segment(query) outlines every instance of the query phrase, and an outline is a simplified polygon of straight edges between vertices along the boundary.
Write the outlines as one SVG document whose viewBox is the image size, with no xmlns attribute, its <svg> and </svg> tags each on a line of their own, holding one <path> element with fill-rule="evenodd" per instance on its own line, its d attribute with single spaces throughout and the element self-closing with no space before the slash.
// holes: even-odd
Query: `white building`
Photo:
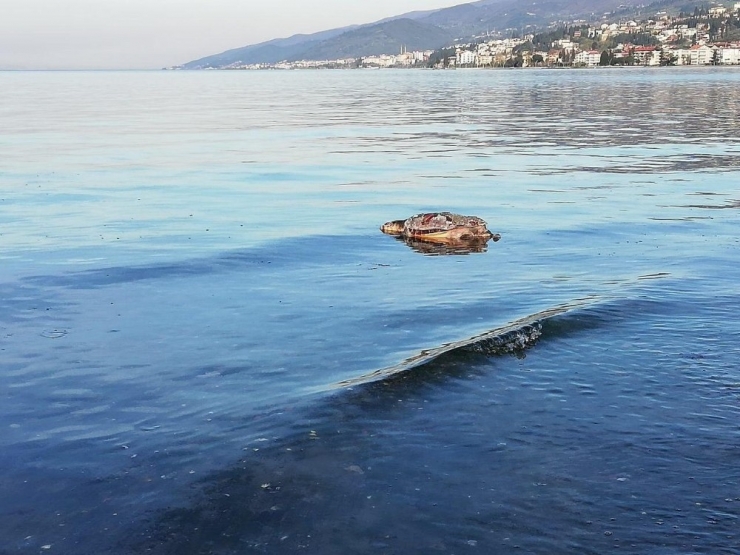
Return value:
<svg viewBox="0 0 740 555">
<path fill-rule="evenodd" d="M 423 62 L 428 61 L 430 57 L 433 52 L 432 50 L 427 50 L 429 51 L 416 51 L 412 52 L 413 58 L 416 62 Z"/>
<path fill-rule="evenodd" d="M 477 66 L 489 66 L 493 64 L 494 58 L 492 54 L 488 51 L 485 51 L 485 53 L 479 53 L 477 56 Z"/>
<path fill-rule="evenodd" d="M 596 50 L 592 50 L 588 51 L 581 51 L 576 54 L 574 62 L 578 65 L 585 65 L 589 67 L 593 67 L 598 66 L 601 58 L 601 53 Z"/>
<path fill-rule="evenodd" d="M 691 61 L 691 50 L 687 48 L 673 48 L 665 50 L 665 53 L 674 56 L 676 65 L 690 65 Z"/>
<path fill-rule="evenodd" d="M 377 56 L 369 56 L 362 58 L 362 65 L 366 66 L 377 67 L 390 67 L 396 65 L 397 61 L 396 56 L 390 55 L 379 55 Z"/>
<path fill-rule="evenodd" d="M 576 45 L 571 40 L 567 39 L 561 39 L 556 41 L 551 45 L 555 48 L 559 48 L 567 50 L 572 50 Z"/>
<path fill-rule="evenodd" d="M 468 50 L 463 50 L 458 52 L 457 51 L 456 62 L 458 66 L 473 65 L 476 63 L 476 53 L 472 51 Z"/>
<path fill-rule="evenodd" d="M 654 47 L 642 46 L 640 47 L 635 47 L 632 52 L 636 65 L 655 66 L 660 65 L 660 51 Z"/>
<path fill-rule="evenodd" d="M 705 45 L 695 45 L 690 48 L 690 61 L 691 65 L 708 65 L 712 63 L 713 59 L 714 49 L 704 44 Z"/>
<path fill-rule="evenodd" d="M 740 46 L 731 46 L 729 47 L 723 47 L 719 49 L 719 53 L 718 58 L 719 63 L 725 65 L 740 65 Z"/>
</svg>

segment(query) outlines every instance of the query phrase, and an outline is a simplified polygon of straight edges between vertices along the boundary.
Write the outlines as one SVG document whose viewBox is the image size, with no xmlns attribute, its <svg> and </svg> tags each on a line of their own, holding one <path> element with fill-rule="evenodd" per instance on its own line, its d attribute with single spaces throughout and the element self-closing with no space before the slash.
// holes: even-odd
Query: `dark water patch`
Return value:
<svg viewBox="0 0 740 555">
<path fill-rule="evenodd" d="M 388 469 L 395 455 L 389 449 L 397 439 L 382 438 L 392 432 L 393 422 L 403 418 L 408 411 L 422 410 L 426 401 L 420 398 L 443 387 L 449 390 L 455 380 L 467 378 L 477 370 L 470 365 L 481 358 L 477 353 L 446 353 L 417 372 L 395 376 L 382 382 L 373 382 L 334 397 L 317 410 L 313 410 L 291 426 L 296 432 L 285 438 L 263 438 L 255 442 L 238 464 L 199 483 L 192 504 L 155 515 L 143 529 L 118 546 L 126 552 L 180 553 L 183 549 L 192 551 L 290 553 L 298 550 L 310 553 L 368 553 L 390 548 L 415 553 L 472 546 L 479 533 L 477 524 L 461 525 L 450 522 L 442 495 L 435 495 L 434 471 L 421 461 L 413 477 Z M 430 436 L 431 429 L 416 434 L 421 438 Z"/>
<path fill-rule="evenodd" d="M 662 272 L 657 272 L 659 273 L 649 274 L 643 275 L 638 277 L 638 280 L 642 280 L 640 281 L 646 280 L 661 279 L 669 277 L 671 275 L 670 273 Z"/>
<path fill-rule="evenodd" d="M 530 553 L 604 553 L 618 544 L 638 553 L 657 542 L 675 548 L 693 544 L 700 553 L 736 541 L 736 509 L 730 500 L 738 449 L 732 440 L 738 395 L 732 375 L 735 356 L 723 351 L 736 328 L 734 320 L 687 335 L 675 326 L 692 327 L 691 318 L 703 323 L 711 309 L 701 298 L 689 303 L 668 300 L 665 292 L 653 300 L 645 288 L 627 299 L 588 300 L 548 311 L 527 327 L 542 321 L 542 340 L 522 358 L 452 348 L 407 371 L 331 393 L 293 410 L 273 408 L 272 414 L 235 414 L 221 440 L 232 448 L 215 447 L 216 429 L 183 435 L 169 421 L 160 426 L 157 416 L 140 420 L 140 435 L 110 435 L 111 457 L 102 476 L 100 459 L 83 470 L 100 475 L 88 480 L 77 463 L 96 448 L 83 442 L 54 456 L 55 465 L 72 467 L 57 475 L 12 471 L 15 479 L 24 476 L 33 484 L 55 479 L 58 489 L 26 496 L 22 478 L 5 490 L 24 508 L 48 506 L 50 511 L 33 517 L 34 531 L 29 533 L 29 520 L 20 513 L 4 520 L 11 539 L 33 536 L 66 552 L 173 553 L 269 552 L 368 553 L 381 549 L 410 553 L 478 548 L 493 552 L 519 548 Z M 203 366 L 204 379 L 229 372 L 230 365 Z M 716 301 L 731 312 L 738 298 L 728 295 Z M 162 453 L 147 455 L 142 435 L 159 438 L 148 445 Z M 654 518 L 681 528 L 663 535 Z M 87 395 L 67 389 L 60 394 L 74 401 Z M 237 463 L 234 435 L 246 444 Z M 56 527 L 57 513 L 71 532 Z M 710 343 L 722 329 L 727 340 Z M 29 552 L 40 547 L 36 542 L 18 550 Z M 215 466 L 198 463 L 198 456 L 215 462 Z M 656 287 L 665 280 L 646 280 Z M 717 522 L 708 526 L 706 514 Z"/>
<path fill-rule="evenodd" d="M 539 193 L 566 193 L 568 192 L 564 189 L 547 189 L 540 188 L 536 189 L 529 189 L 530 192 Z"/>
<path fill-rule="evenodd" d="M 327 264 L 338 264 L 357 259 L 355 251 L 365 245 L 365 236 L 318 236 L 288 239 L 268 246 L 251 249 L 233 250 L 207 257 L 189 259 L 167 263 L 161 263 L 137 266 L 124 266 L 100 268 L 60 274 L 30 276 L 22 278 L 22 284 L 40 287 L 58 287 L 74 289 L 89 289 L 142 281 L 193 277 L 237 271 L 260 271 L 260 269 L 280 269 Z"/>
<path fill-rule="evenodd" d="M 30 284 L 6 283 L 0 283 L 0 321 L 8 325 L 40 320 L 41 321 L 58 323 L 65 320 L 60 316 L 66 306 L 52 292 L 43 290 Z"/>
<path fill-rule="evenodd" d="M 696 204 L 682 205 L 676 206 L 682 208 L 691 208 L 706 209 L 715 210 L 732 209 L 736 209 L 740 208 L 740 200 L 730 200 L 721 205 L 715 204 Z"/>
<path fill-rule="evenodd" d="M 191 260 L 179 263 L 159 264 L 135 267 L 113 267 L 90 270 L 63 275 L 40 275 L 27 277 L 22 280 L 29 284 L 46 287 L 62 287 L 74 289 L 88 289 L 147 280 L 166 279 L 206 275 L 220 272 L 272 264 L 278 261 L 274 258 L 270 259 L 251 253 L 245 253 L 241 255 L 232 255 L 222 258 L 199 260 Z"/>
<path fill-rule="evenodd" d="M 702 217 L 700 216 L 687 216 L 685 217 L 676 218 L 656 217 L 652 217 L 647 219 L 654 221 L 681 222 L 686 222 L 708 220 L 713 219 L 709 216 Z"/>
<path fill-rule="evenodd" d="M 699 192 L 689 193 L 689 195 L 696 196 L 717 196 L 721 195 L 721 193 L 706 191 L 697 191 Z M 680 180 L 683 181 L 687 181 L 685 180 Z"/>
<path fill-rule="evenodd" d="M 674 358 L 679 349 L 702 348 L 703 337 L 688 338 L 674 327 L 651 334 L 650 327 L 665 322 L 676 306 L 636 299 L 634 303 L 607 303 L 552 317 L 547 322 L 564 326 L 562 332 L 546 339 L 524 358 L 490 358 L 473 352 L 449 351 L 415 370 L 339 392 L 294 422 L 291 435 L 254 442 L 240 462 L 199 482 L 189 504 L 153 515 L 131 540 L 120 545 L 122 551 L 180 552 L 369 553 L 385 550 L 402 553 L 460 552 L 474 547 L 492 553 L 515 551 L 540 554 L 676 551 L 700 553 L 732 552 L 738 539 L 737 524 L 740 513 L 737 485 L 735 426 L 737 391 L 718 391 L 712 381 L 694 381 L 704 370 L 691 365 L 676 373 Z M 719 353 L 713 367 L 730 365 L 734 357 Z M 610 319 L 613 315 L 639 312 L 640 318 Z M 623 354 L 616 360 L 610 352 L 616 347 Z M 608 333 L 597 324 L 610 321 Z"/>
</svg>

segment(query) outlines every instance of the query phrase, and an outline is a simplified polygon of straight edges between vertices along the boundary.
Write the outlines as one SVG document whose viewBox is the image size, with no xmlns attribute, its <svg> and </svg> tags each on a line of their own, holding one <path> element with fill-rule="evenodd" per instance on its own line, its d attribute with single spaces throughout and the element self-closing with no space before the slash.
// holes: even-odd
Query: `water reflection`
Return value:
<svg viewBox="0 0 740 555">
<path fill-rule="evenodd" d="M 383 90 L 383 97 L 346 98 L 342 107 L 343 115 L 364 113 L 369 103 L 381 106 L 387 123 L 400 126 L 393 134 L 382 138 L 382 146 L 393 151 L 447 157 L 462 153 L 472 156 L 496 157 L 508 149 L 529 152 L 547 148 L 627 147 L 653 145 L 727 142 L 737 144 L 740 121 L 740 74 L 726 69 L 661 68 L 659 72 L 641 70 L 568 72 L 566 80 L 561 72 L 536 72 L 513 74 L 495 71 L 470 72 L 465 74 L 445 75 L 419 83 L 413 93 L 429 100 L 422 105 L 407 103 L 405 93 L 411 82 L 393 82 L 392 91 Z M 356 147 L 347 150 L 353 152 L 380 142 L 374 134 L 356 137 Z M 697 160 L 701 167 L 724 167 L 732 158 L 722 157 L 716 161 Z M 436 129 L 424 124 L 435 121 Z M 338 110 L 333 102 L 331 111 Z"/>
<path fill-rule="evenodd" d="M 627 161 L 624 156 L 604 157 L 599 158 L 600 166 L 583 165 L 579 166 L 563 165 L 559 167 L 547 167 L 539 169 L 532 169 L 531 173 L 539 175 L 551 175 L 568 174 L 575 171 L 598 174 L 604 173 L 615 174 L 659 174 L 710 170 L 714 172 L 735 172 L 740 166 L 740 161 L 736 153 L 732 152 L 727 154 L 683 154 L 675 156 L 641 156 Z"/>
<path fill-rule="evenodd" d="M 419 253 L 430 256 L 449 255 L 466 255 L 476 253 L 486 253 L 489 239 L 496 242 L 500 240 L 500 234 L 495 234 L 491 239 L 477 238 L 466 240 L 449 241 L 445 243 L 435 242 L 409 238 L 400 237 L 396 237 L 396 239 L 403 242 L 413 250 Z"/>
</svg>

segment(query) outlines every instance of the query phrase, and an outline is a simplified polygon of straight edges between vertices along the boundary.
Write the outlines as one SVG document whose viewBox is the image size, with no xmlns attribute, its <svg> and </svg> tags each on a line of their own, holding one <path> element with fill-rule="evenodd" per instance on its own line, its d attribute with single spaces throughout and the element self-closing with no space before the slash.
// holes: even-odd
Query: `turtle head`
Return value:
<svg viewBox="0 0 740 555">
<path fill-rule="evenodd" d="M 400 235 L 403 233 L 405 220 L 395 220 L 384 223 L 379 229 L 384 233 L 392 235 Z"/>
</svg>

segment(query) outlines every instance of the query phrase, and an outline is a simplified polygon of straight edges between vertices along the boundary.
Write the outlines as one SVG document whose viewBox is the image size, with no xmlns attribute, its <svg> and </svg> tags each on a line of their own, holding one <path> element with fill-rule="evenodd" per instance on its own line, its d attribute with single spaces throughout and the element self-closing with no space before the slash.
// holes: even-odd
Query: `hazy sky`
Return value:
<svg viewBox="0 0 740 555">
<path fill-rule="evenodd" d="M 352 24 L 369 23 L 382 18 L 416 10 L 433 9 L 463 3 L 464 0 L 0 0 L 0 69 L 48 69 L 157 68 L 174 65 L 229 49 L 298 33 L 309 33 Z"/>
</svg>

